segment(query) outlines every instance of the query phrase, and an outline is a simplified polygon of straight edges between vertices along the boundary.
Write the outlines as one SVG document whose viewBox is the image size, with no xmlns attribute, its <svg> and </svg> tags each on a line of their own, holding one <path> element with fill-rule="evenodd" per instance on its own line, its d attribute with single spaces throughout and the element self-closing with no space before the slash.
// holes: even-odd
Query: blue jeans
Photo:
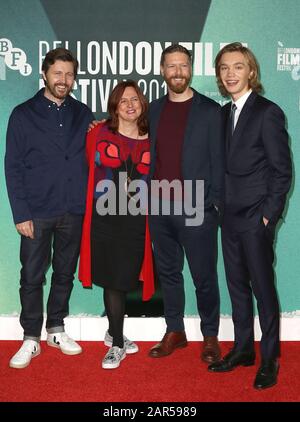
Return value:
<svg viewBox="0 0 300 422">
<path fill-rule="evenodd" d="M 82 223 L 82 215 L 67 214 L 58 217 L 43 219 L 33 219 L 34 231 L 34 240 L 21 235 L 21 241 L 20 258 L 22 266 L 20 284 L 20 296 L 22 311 L 21 309 L 20 322 L 24 332 L 24 338 L 40 338 L 43 321 L 43 286 L 46 280 L 46 273 L 52 263 L 53 270 L 50 290 L 47 303 L 47 317 L 46 328 L 50 330 L 54 327 L 61 327 L 56 331 L 63 331 L 64 324 L 63 319 L 68 315 L 69 307 L 69 300 L 73 286 L 74 274 L 76 270 L 80 247 Z"/>
</svg>

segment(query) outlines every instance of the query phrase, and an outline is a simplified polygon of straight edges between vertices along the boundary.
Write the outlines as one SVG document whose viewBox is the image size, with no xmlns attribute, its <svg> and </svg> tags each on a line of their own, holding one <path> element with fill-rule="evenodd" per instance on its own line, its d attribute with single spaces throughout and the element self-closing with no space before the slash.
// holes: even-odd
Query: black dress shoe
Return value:
<svg viewBox="0 0 300 422">
<path fill-rule="evenodd" d="M 256 375 L 256 377 L 254 383 L 254 388 L 259 389 L 263 389 L 268 388 L 274 386 L 277 382 L 277 377 L 279 369 L 279 364 L 277 360 L 278 359 L 266 359 L 268 360 L 263 360 L 259 369 Z"/>
<path fill-rule="evenodd" d="M 211 372 L 225 372 L 232 371 L 235 367 L 240 366 L 250 366 L 254 365 L 255 361 L 255 352 L 240 352 L 233 349 L 221 360 L 208 366 L 208 370 Z"/>
</svg>

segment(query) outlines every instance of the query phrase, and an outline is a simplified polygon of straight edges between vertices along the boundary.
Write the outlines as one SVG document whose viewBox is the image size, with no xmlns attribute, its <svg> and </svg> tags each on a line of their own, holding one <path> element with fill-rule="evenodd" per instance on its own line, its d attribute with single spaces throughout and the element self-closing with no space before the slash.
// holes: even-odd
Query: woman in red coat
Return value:
<svg viewBox="0 0 300 422">
<path fill-rule="evenodd" d="M 104 304 L 109 323 L 109 328 L 105 335 L 104 344 L 110 347 L 102 362 L 102 367 L 106 369 L 117 368 L 126 355 L 138 352 L 138 346 L 123 335 L 126 293 L 136 288 L 139 282 L 143 280 L 143 300 L 149 300 L 154 291 L 152 253 L 147 220 L 145 211 L 133 216 L 130 212 L 130 204 L 137 208 L 142 201 L 133 193 L 129 186 L 132 181 L 140 183 L 144 186 L 149 171 L 150 157 L 150 145 L 148 135 L 147 112 L 148 106 L 147 101 L 135 82 L 130 80 L 120 82 L 113 90 L 108 101 L 108 110 L 110 117 L 107 121 L 93 128 L 87 136 L 87 154 L 89 165 L 89 175 L 86 212 L 84 220 L 79 269 L 79 278 L 85 287 L 95 284 L 104 288 Z"/>
</svg>

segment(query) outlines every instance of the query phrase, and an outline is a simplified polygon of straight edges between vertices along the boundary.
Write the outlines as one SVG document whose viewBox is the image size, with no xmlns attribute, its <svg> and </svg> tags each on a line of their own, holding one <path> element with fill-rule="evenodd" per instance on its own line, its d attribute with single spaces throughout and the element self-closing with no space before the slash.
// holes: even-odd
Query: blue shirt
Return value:
<svg viewBox="0 0 300 422">
<path fill-rule="evenodd" d="M 85 154 L 85 141 L 88 125 L 94 118 L 92 113 L 88 107 L 70 96 L 59 106 L 44 96 L 44 89 L 41 89 L 34 97 L 16 107 L 11 114 L 8 125 L 5 161 L 5 170 L 8 194 L 15 224 L 37 218 L 48 218 L 61 215 L 67 212 L 78 214 L 83 214 L 85 210 L 85 202 L 87 178 L 87 164 Z"/>
</svg>

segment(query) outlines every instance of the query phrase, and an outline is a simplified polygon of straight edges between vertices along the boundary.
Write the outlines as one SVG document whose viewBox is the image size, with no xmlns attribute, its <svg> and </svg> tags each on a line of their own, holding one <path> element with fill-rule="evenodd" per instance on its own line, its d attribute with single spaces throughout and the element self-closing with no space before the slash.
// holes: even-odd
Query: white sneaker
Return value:
<svg viewBox="0 0 300 422">
<path fill-rule="evenodd" d="M 32 358 L 39 355 L 41 351 L 39 342 L 33 340 L 27 339 L 28 340 L 24 340 L 23 344 L 16 354 L 12 357 L 9 363 L 9 366 L 13 368 L 21 369 L 27 367 L 30 363 Z"/>
<path fill-rule="evenodd" d="M 102 368 L 107 369 L 114 369 L 120 366 L 120 362 L 126 357 L 126 352 L 125 348 L 119 348 L 118 346 L 114 346 L 109 349 L 109 350 L 102 361 Z"/>
<path fill-rule="evenodd" d="M 79 354 L 83 351 L 82 350 L 81 346 L 77 343 L 64 332 L 61 332 L 57 333 L 48 333 L 47 336 L 47 344 L 50 346 L 58 348 L 62 351 L 62 353 L 69 355 L 74 355 Z"/>
<path fill-rule="evenodd" d="M 138 352 L 139 350 L 137 344 L 131 341 L 125 336 L 123 336 L 124 344 L 123 348 L 124 347 L 126 351 L 126 354 L 133 354 Z M 111 335 L 110 335 L 108 331 L 106 331 L 104 340 L 104 344 L 109 347 L 112 347 L 113 339 Z"/>
</svg>

